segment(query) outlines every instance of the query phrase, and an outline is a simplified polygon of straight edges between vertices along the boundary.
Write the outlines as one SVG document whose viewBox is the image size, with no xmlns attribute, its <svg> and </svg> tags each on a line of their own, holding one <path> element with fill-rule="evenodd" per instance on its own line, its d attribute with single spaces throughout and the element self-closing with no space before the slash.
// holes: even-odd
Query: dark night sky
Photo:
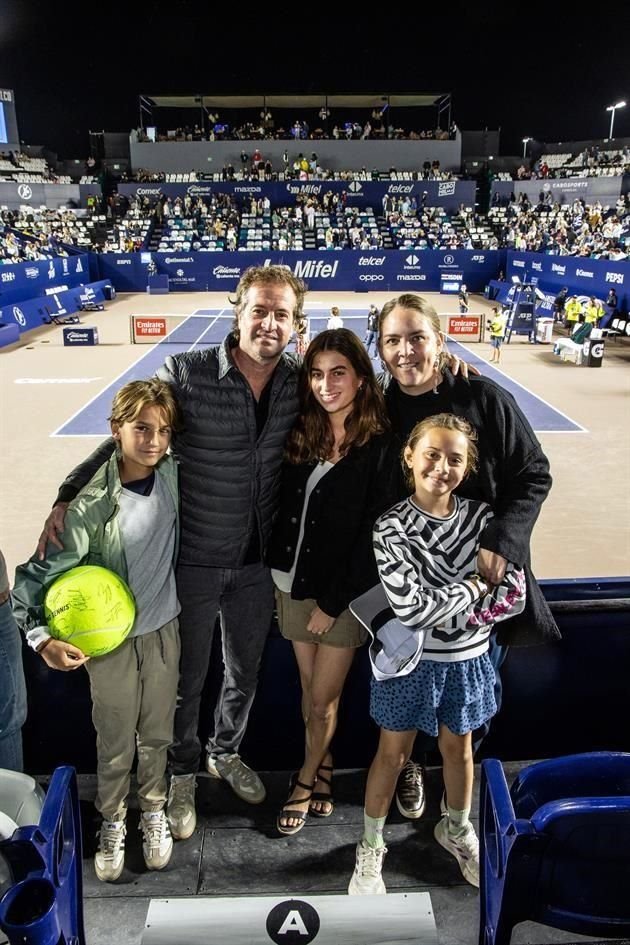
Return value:
<svg viewBox="0 0 630 945">
<path fill-rule="evenodd" d="M 403 5 L 382 6 L 383 11 L 368 21 L 359 5 L 288 5 L 259 4 L 257 12 L 248 15 L 245 3 L 214 5 L 186 0 L 148 2 L 59 3 L 41 0 L 0 0 L 0 86 L 15 89 L 20 136 L 25 143 L 49 145 L 63 157 L 84 157 L 87 153 L 87 130 L 126 131 L 138 124 L 138 93 L 318 93 L 451 91 L 453 98 L 453 117 L 461 129 L 501 128 L 501 154 L 521 153 L 523 135 L 549 142 L 607 136 L 610 116 L 604 107 L 626 98 L 629 105 L 615 114 L 615 138 L 630 136 L 630 67 L 627 6 L 609 1 L 602 16 L 579 17 L 577 4 L 490 3 L 482 4 L 437 3 L 407 14 Z"/>
</svg>

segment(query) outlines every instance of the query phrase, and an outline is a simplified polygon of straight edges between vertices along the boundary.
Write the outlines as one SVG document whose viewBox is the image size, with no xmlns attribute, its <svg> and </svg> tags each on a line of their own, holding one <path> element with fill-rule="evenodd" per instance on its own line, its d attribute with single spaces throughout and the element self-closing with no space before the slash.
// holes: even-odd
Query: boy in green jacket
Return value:
<svg viewBox="0 0 630 945">
<path fill-rule="evenodd" d="M 85 665 L 90 677 L 93 722 L 97 733 L 97 794 L 95 804 L 103 819 L 95 861 L 95 872 L 102 881 L 118 880 L 124 866 L 125 822 L 131 770 L 137 748 L 137 775 L 144 860 L 149 869 L 163 869 L 170 860 L 173 842 L 165 815 L 167 750 L 171 743 L 179 673 L 179 605 L 175 587 L 174 564 L 177 552 L 179 523 L 176 461 L 166 452 L 178 420 L 178 408 L 169 384 L 155 379 L 128 383 L 115 395 L 110 422 L 117 449 L 70 504 L 66 516 L 63 551 L 49 545 L 44 561 L 33 558 L 17 568 L 13 598 L 17 621 L 24 629 L 29 644 L 53 670 L 70 671 Z M 115 572 L 129 584 L 137 604 L 133 628 L 124 643 L 112 652 L 90 659 L 71 643 L 53 639 L 45 623 L 43 605 L 47 587 L 64 572 L 84 564 L 100 565 Z"/>
</svg>

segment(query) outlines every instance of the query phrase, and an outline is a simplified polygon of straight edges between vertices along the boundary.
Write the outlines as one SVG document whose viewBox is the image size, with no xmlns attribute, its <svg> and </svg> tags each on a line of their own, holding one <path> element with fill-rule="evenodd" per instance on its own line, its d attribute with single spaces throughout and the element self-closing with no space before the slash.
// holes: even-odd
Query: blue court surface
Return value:
<svg viewBox="0 0 630 945">
<path fill-rule="evenodd" d="M 109 434 L 108 417 L 115 392 L 128 381 L 150 377 L 168 356 L 219 343 L 229 330 L 233 316 L 225 309 L 201 309 L 188 317 L 182 316 L 181 321 L 168 336 L 148 348 L 138 347 L 143 352 L 137 361 L 63 424 L 52 436 L 67 437 L 105 436 Z M 483 375 L 492 379 L 511 392 L 536 432 L 584 432 L 584 428 L 520 384 L 504 374 L 475 353 L 476 345 L 466 346 L 449 339 L 449 351 L 478 368 Z M 365 314 L 355 314 L 350 308 L 340 311 L 346 327 L 353 329 L 360 338 L 364 337 L 366 326 Z M 306 313 L 309 318 L 311 336 L 326 328 L 329 306 L 322 313 L 310 307 Z M 380 359 L 373 357 L 375 371 L 380 371 Z"/>
</svg>

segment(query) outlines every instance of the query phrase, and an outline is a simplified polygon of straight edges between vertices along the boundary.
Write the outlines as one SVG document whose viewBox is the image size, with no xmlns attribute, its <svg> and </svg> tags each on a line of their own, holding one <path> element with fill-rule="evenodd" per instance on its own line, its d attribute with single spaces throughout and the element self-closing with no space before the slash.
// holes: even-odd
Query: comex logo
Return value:
<svg viewBox="0 0 630 945">
<path fill-rule="evenodd" d="M 33 195 L 32 188 L 27 184 L 20 184 L 18 187 L 18 194 L 22 199 L 26 200 L 30 200 Z"/>
<path fill-rule="evenodd" d="M 14 306 L 12 312 L 13 310 L 13 316 L 16 322 L 22 326 L 22 327 L 26 326 L 26 319 L 23 313 L 19 307 Z"/>
<path fill-rule="evenodd" d="M 269 937 L 276 945 L 280 945 L 299 941 L 300 945 L 309 945 L 318 935 L 320 928 L 320 919 L 318 913 L 312 905 L 302 900 L 294 899 L 276 904 L 268 914 L 266 922 L 266 930 Z"/>
<path fill-rule="evenodd" d="M 358 193 L 362 191 L 362 184 L 358 181 L 353 181 L 348 185 L 348 190 L 354 193 Z"/>
</svg>

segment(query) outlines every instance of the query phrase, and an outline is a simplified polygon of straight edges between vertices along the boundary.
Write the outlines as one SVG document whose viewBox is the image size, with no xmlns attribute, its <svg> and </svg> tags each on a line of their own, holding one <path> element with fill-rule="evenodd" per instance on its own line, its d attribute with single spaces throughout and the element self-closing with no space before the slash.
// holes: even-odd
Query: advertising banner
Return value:
<svg viewBox="0 0 630 945">
<path fill-rule="evenodd" d="M 61 286 L 68 288 L 90 280 L 89 259 L 87 253 L 68 257 L 59 257 L 23 263 L 0 265 L 0 307 L 12 302 L 17 302 L 46 293 L 49 289 Z"/>
<path fill-rule="evenodd" d="M 491 187 L 491 206 L 495 205 L 495 193 L 501 203 L 506 203 L 512 193 L 518 194 L 526 193 L 530 202 L 535 205 L 539 202 L 541 193 L 551 192 L 553 201 L 562 205 L 570 203 L 577 197 L 583 198 L 588 204 L 598 200 L 605 206 L 614 206 L 624 187 L 624 174 L 608 177 L 583 177 L 526 180 L 522 181 L 493 181 Z"/>
<path fill-rule="evenodd" d="M 528 282 L 555 294 L 564 286 L 568 288 L 569 294 L 592 295 L 604 301 L 611 287 L 616 289 L 620 308 L 628 308 L 628 289 L 630 285 L 630 263 L 626 260 L 617 262 L 586 257 L 547 255 L 508 251 L 506 275 L 509 284 L 513 276 L 518 276 L 521 282 Z"/>
<path fill-rule="evenodd" d="M 251 181 L 223 181 L 184 183 L 122 183 L 118 185 L 118 192 L 128 197 L 148 197 L 152 203 L 162 196 L 178 197 L 225 193 L 233 195 L 239 204 L 245 204 L 253 198 L 269 197 L 272 206 L 286 206 L 295 204 L 298 196 L 313 196 L 320 200 L 326 192 L 336 193 L 349 206 L 363 207 L 372 206 L 380 211 L 385 197 L 414 197 L 419 207 L 423 202 L 428 206 L 438 206 L 454 210 L 462 204 L 472 208 L 475 202 L 476 186 L 475 181 L 356 181 L 317 180 L 307 181 L 277 181 L 279 182 Z"/>
<path fill-rule="evenodd" d="M 80 192 L 79 185 L 68 184 L 11 182 L 0 182 L 0 204 L 11 209 L 17 209 L 23 206 L 32 206 L 38 208 L 42 206 L 53 208 L 72 206 L 80 207 Z"/>
<path fill-rule="evenodd" d="M 0 322 L 7 324 L 17 324 L 20 333 L 51 322 L 51 317 L 61 317 L 74 314 L 81 310 L 82 306 L 102 303 L 110 297 L 111 282 L 107 280 L 77 286 L 71 289 L 61 289 L 39 297 L 27 299 L 16 304 L 8 304 L 0 308 Z"/>
<path fill-rule="evenodd" d="M 368 251 L 335 251 L 206 253 L 202 252 L 111 254 L 95 256 L 101 278 L 110 280 L 118 291 L 145 291 L 148 284 L 148 263 L 152 258 L 158 273 L 168 275 L 170 291 L 233 291 L 241 275 L 249 266 L 278 264 L 286 266 L 297 276 L 305 281 L 310 289 L 321 290 L 331 289 L 355 291 L 383 290 L 397 293 L 408 292 L 440 291 L 443 275 L 456 274 L 455 283 L 465 282 L 469 291 L 483 292 L 487 284 L 505 265 L 505 251 L 399 251 L 394 250 Z"/>
</svg>

